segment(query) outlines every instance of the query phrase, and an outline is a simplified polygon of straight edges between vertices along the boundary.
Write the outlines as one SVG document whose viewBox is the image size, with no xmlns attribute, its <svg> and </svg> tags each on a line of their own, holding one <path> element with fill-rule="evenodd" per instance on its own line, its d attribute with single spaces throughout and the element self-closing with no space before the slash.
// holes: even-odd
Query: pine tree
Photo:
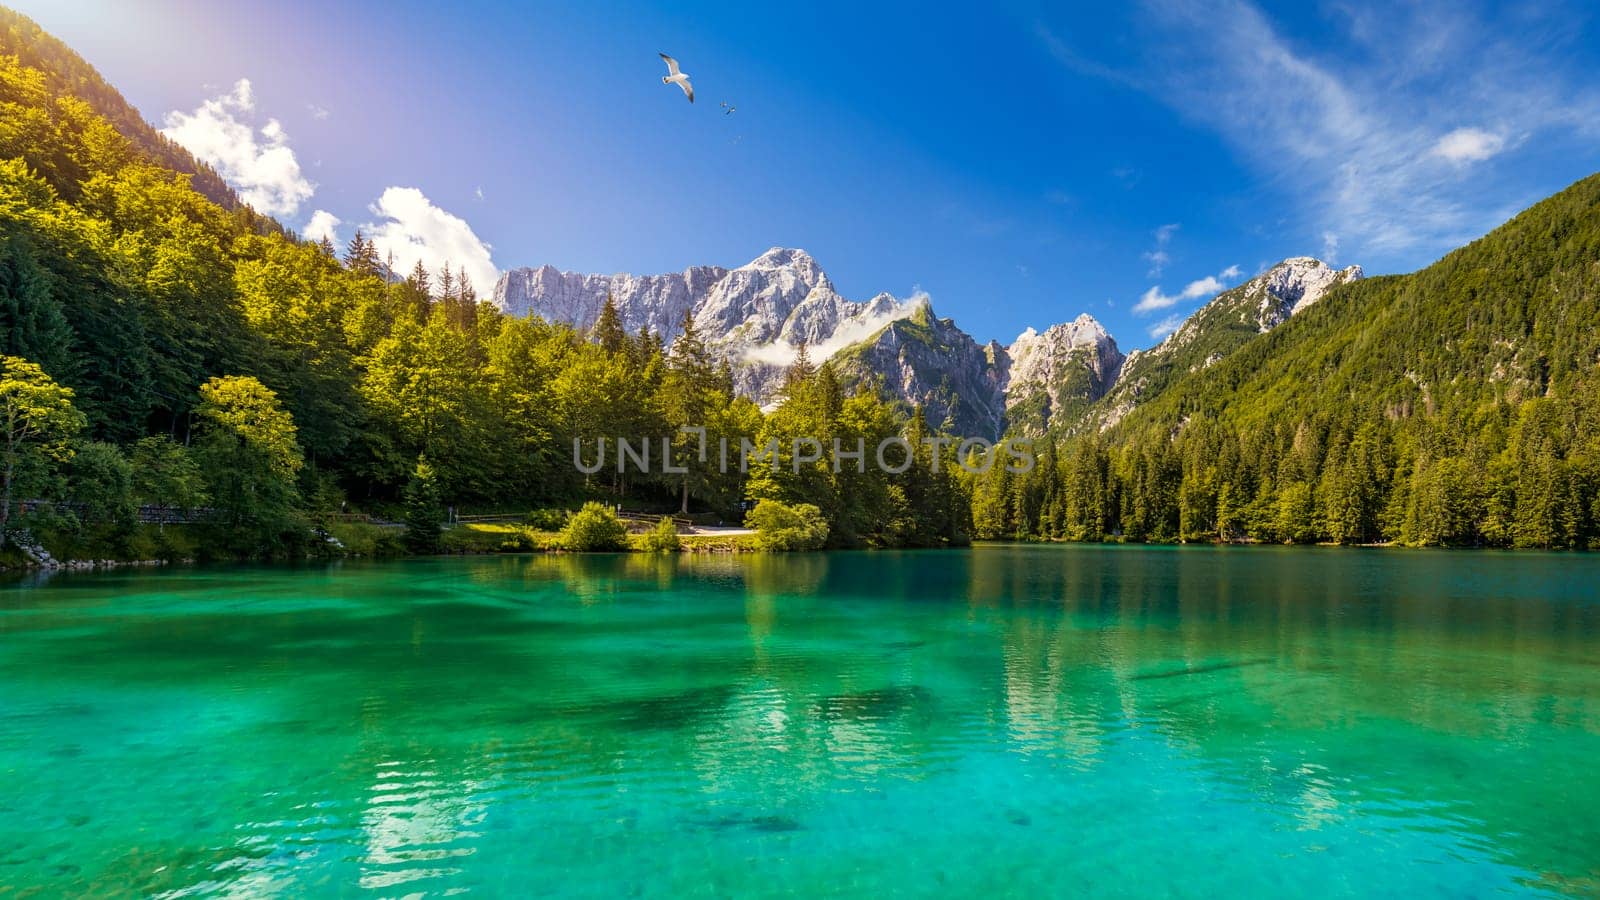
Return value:
<svg viewBox="0 0 1600 900">
<path fill-rule="evenodd" d="M 618 314 L 612 294 L 608 291 L 593 329 L 593 337 L 608 356 L 617 356 L 627 349 L 628 339 Z"/>
<path fill-rule="evenodd" d="M 357 230 L 347 246 L 344 263 L 347 269 L 360 275 L 382 276 L 384 268 L 374 243 L 365 237 L 361 229 Z"/>
<path fill-rule="evenodd" d="M 842 386 L 838 378 L 836 370 L 830 361 L 819 366 L 815 376 L 814 393 L 824 432 L 818 436 L 825 439 L 831 439 L 837 422 L 843 407 L 844 399 Z"/>
<path fill-rule="evenodd" d="M 412 311 L 418 322 L 427 322 L 433 309 L 432 280 L 427 270 L 419 259 L 401 286 L 404 303 Z"/>
<path fill-rule="evenodd" d="M 812 377 L 816 370 L 809 355 L 808 343 L 802 336 L 795 346 L 795 357 L 785 374 L 782 391 L 785 396 L 793 394 L 803 384 Z"/>
<path fill-rule="evenodd" d="M 704 341 L 695 325 L 692 312 L 686 311 L 681 323 L 679 336 L 673 341 L 668 357 L 670 367 L 673 371 L 685 376 L 696 386 L 703 386 L 709 383 L 713 369 L 713 363 Z"/>
<path fill-rule="evenodd" d="M 999 451 L 995 450 L 988 470 L 976 476 L 973 490 L 972 513 L 975 533 L 978 538 L 990 539 L 1017 535 L 1018 524 L 1013 514 L 1012 492 L 1014 475 L 999 457 Z M 968 463 L 972 468 L 981 468 L 982 462 L 975 458 Z"/>
<path fill-rule="evenodd" d="M 447 262 L 442 266 L 437 285 L 436 298 L 439 305 L 449 308 L 453 306 L 457 299 L 456 294 L 457 287 L 455 275 L 452 271 L 450 264 Z"/>
<path fill-rule="evenodd" d="M 478 301 L 476 292 L 469 279 L 464 273 L 457 273 L 453 292 L 446 306 L 448 321 L 458 332 L 475 337 L 479 326 L 478 315 Z M 474 359 L 481 361 L 483 357 L 480 346 L 475 340 L 471 345 Z"/>
<path fill-rule="evenodd" d="M 1241 499 L 1233 482 L 1225 480 L 1219 487 L 1217 497 L 1216 527 L 1218 540 L 1224 542 L 1237 540 L 1242 532 L 1240 518 Z"/>
<path fill-rule="evenodd" d="M 688 514 L 691 491 L 694 486 L 705 484 L 707 463 L 700 460 L 702 437 L 678 431 L 681 427 L 706 428 L 713 403 L 718 399 L 715 390 L 716 371 L 710 354 L 694 323 L 692 313 L 685 311 L 680 333 L 672 345 L 667 358 L 667 378 L 663 385 L 664 405 L 668 424 L 675 427 L 674 454 L 678 459 L 678 465 L 687 467 L 690 471 L 681 478 L 680 513 Z"/>
<path fill-rule="evenodd" d="M 406 545 L 411 552 L 421 554 L 436 553 L 440 547 L 442 507 L 436 473 L 425 455 L 420 455 L 405 488 L 405 503 Z"/>
</svg>

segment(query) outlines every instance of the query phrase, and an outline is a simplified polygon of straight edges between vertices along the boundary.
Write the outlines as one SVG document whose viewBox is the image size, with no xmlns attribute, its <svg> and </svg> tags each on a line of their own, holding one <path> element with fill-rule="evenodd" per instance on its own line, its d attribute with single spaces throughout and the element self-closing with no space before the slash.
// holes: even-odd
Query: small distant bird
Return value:
<svg viewBox="0 0 1600 900">
<path fill-rule="evenodd" d="M 721 105 L 725 115 L 731 115 L 736 111 L 736 107 L 726 102 L 722 102 Z"/>
<path fill-rule="evenodd" d="M 694 91 L 688 74 L 681 72 L 678 62 L 673 58 L 664 53 L 659 53 L 660 57 L 664 60 L 669 70 L 669 75 L 662 78 L 663 84 L 677 84 L 685 93 L 690 103 L 694 103 Z"/>
</svg>

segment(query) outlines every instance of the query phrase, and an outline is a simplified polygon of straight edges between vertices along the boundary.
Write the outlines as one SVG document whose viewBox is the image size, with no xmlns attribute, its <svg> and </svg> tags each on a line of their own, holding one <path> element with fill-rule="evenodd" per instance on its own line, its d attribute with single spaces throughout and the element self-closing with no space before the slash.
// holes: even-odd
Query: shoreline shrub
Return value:
<svg viewBox="0 0 1600 900">
<path fill-rule="evenodd" d="M 618 551 L 627 549 L 627 533 L 625 527 L 610 508 L 597 502 L 589 502 L 570 518 L 561 532 L 560 544 L 563 549 L 578 552 Z"/>
<path fill-rule="evenodd" d="M 640 548 L 646 552 L 658 553 L 680 551 L 682 543 L 675 522 L 669 517 L 663 516 L 654 528 L 642 536 Z"/>
<path fill-rule="evenodd" d="M 817 506 L 806 503 L 791 505 L 772 500 L 763 500 L 746 516 L 746 525 L 756 530 L 758 548 L 771 551 L 803 551 L 820 549 L 827 542 L 830 526 Z"/>
</svg>

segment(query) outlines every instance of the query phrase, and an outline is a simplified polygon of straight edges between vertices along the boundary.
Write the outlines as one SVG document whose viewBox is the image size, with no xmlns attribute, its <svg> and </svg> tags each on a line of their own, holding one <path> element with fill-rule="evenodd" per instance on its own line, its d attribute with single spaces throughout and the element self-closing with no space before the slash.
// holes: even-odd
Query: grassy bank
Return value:
<svg viewBox="0 0 1600 900">
<path fill-rule="evenodd" d="M 515 523 L 469 523 L 455 526 L 444 531 L 441 537 L 442 549 L 447 553 L 489 553 L 556 552 L 563 550 L 560 533 Z M 679 534 L 680 552 L 711 553 L 753 552 L 756 548 L 753 534 Z M 627 536 L 628 552 L 647 552 L 644 532 L 630 532 Z"/>
<path fill-rule="evenodd" d="M 213 530 L 201 525 L 168 524 L 163 528 L 142 524 L 124 532 L 35 528 L 31 539 L 60 566 L 73 568 L 162 563 L 187 563 L 237 558 L 222 549 Z M 439 550 L 446 554 L 564 552 L 560 532 L 514 523 L 469 523 L 443 529 Z M 412 555 L 404 544 L 404 529 L 353 522 L 335 522 L 328 525 L 324 536 L 311 535 L 297 558 L 392 558 Z M 753 534 L 682 534 L 677 553 L 736 553 L 756 551 Z M 35 569 L 41 566 L 12 541 L 0 549 L 0 571 Z M 644 532 L 626 535 L 627 552 L 650 552 Z"/>
</svg>

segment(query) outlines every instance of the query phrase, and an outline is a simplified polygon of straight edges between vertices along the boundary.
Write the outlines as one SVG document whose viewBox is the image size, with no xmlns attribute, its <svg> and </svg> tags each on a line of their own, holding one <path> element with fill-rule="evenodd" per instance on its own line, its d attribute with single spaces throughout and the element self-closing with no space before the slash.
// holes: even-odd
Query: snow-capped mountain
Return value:
<svg viewBox="0 0 1600 900">
<path fill-rule="evenodd" d="M 772 248 L 746 265 L 731 269 L 713 266 L 690 267 L 681 273 L 647 276 L 619 275 L 588 275 L 559 271 L 550 266 L 515 269 L 504 274 L 494 288 L 493 301 L 510 315 L 533 315 L 586 328 L 594 323 L 609 292 L 625 327 L 632 333 L 646 327 L 669 343 L 679 334 L 685 311 L 692 312 L 695 324 L 713 350 L 733 366 L 738 390 L 762 403 L 770 402 L 801 341 L 809 345 L 811 358 L 820 361 L 845 346 L 865 338 L 889 322 L 911 315 L 916 304 L 882 293 L 864 302 L 843 299 L 815 260 L 801 249 Z"/>
</svg>

